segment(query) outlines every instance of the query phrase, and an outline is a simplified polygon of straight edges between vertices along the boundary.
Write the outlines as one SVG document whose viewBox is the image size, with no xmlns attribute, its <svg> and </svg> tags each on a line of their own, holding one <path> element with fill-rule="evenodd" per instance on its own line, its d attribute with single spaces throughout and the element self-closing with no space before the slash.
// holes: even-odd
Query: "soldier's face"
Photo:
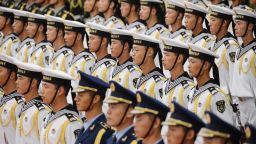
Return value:
<svg viewBox="0 0 256 144">
<path fill-rule="evenodd" d="M 76 36 L 76 33 L 72 31 L 65 31 L 64 40 L 66 45 L 68 46 L 72 46 Z"/>
<path fill-rule="evenodd" d="M 7 68 L 0 66 L 0 86 L 3 86 L 7 80 L 10 73 L 10 72 Z"/>
<path fill-rule="evenodd" d="M 75 100 L 78 112 L 79 111 L 84 111 L 88 110 L 88 106 L 89 107 L 91 102 L 94 97 L 93 98 L 94 93 L 90 91 L 85 91 L 83 92 L 78 92 L 76 95 Z M 93 106 L 92 104 L 91 106 Z"/>
<path fill-rule="evenodd" d="M 5 22 L 6 24 L 6 17 L 4 16 L 0 16 L 0 29 L 4 28 Z"/>
<path fill-rule="evenodd" d="M 219 18 L 212 16 L 210 16 L 209 24 L 210 28 L 211 35 L 212 34 L 214 35 L 218 33 L 221 28 L 221 26 L 222 20 Z"/>
<path fill-rule="evenodd" d="M 101 42 L 101 39 L 104 39 L 102 37 L 95 35 L 90 34 L 89 37 L 89 43 L 88 41 L 89 45 L 89 48 L 90 52 L 96 52 L 100 46 Z"/>
<path fill-rule="evenodd" d="M 133 45 L 132 54 L 133 63 L 137 65 L 140 65 L 142 62 L 144 56 L 146 52 L 146 50 L 145 46 L 135 45 Z"/>
<path fill-rule="evenodd" d="M 96 1 L 97 0 L 85 0 L 84 5 L 84 10 L 85 12 L 89 12 L 93 11 L 93 9 L 96 4 L 95 5 Z"/>
<path fill-rule="evenodd" d="M 236 37 L 240 37 L 243 36 L 246 31 L 246 28 L 248 23 L 245 21 L 240 20 L 236 20 L 235 23 L 235 33 Z"/>
<path fill-rule="evenodd" d="M 128 104 L 122 103 L 114 103 L 116 104 L 112 103 L 114 104 L 109 104 L 109 105 L 106 118 L 107 118 L 107 124 L 114 127 L 119 125 L 121 121 L 124 122 L 126 118 L 125 118 L 129 112 L 125 114 L 125 112 L 128 106 Z M 123 116 L 124 118 L 122 121 Z"/>
<path fill-rule="evenodd" d="M 163 65 L 166 70 L 169 70 L 174 66 L 175 62 L 177 55 L 177 54 L 172 52 L 168 52 L 164 51 L 164 53 L 162 61 Z M 176 63 L 176 67 L 177 65 Z M 177 61 L 176 62 L 177 63 Z"/>
<path fill-rule="evenodd" d="M 20 34 L 24 29 L 25 31 L 25 25 L 22 21 L 18 20 L 15 19 L 13 25 L 12 23 L 13 32 L 16 34 Z"/>
<path fill-rule="evenodd" d="M 187 30 L 192 30 L 194 27 L 196 23 L 197 17 L 196 15 L 188 13 L 185 13 L 184 18 L 185 16 L 185 26 Z"/>
<path fill-rule="evenodd" d="M 105 12 L 107 9 L 108 11 L 109 5 L 110 0 L 99 0 L 98 4 L 97 5 L 98 7 L 98 11 L 101 12 Z"/>
<path fill-rule="evenodd" d="M 32 38 L 37 31 L 38 24 L 32 22 L 28 22 L 28 24 L 26 28 L 27 33 L 30 38 Z"/>
<path fill-rule="evenodd" d="M 152 124 L 154 119 L 153 116 L 154 115 L 148 114 L 136 114 L 134 120 L 133 125 L 134 123 L 134 131 L 137 138 L 143 138 L 148 132 Z"/>
<path fill-rule="evenodd" d="M 112 39 L 111 42 L 111 46 L 110 51 L 111 49 L 111 56 L 114 58 L 118 58 L 116 57 L 120 56 L 121 53 L 123 48 L 123 45 L 120 40 Z"/>
<path fill-rule="evenodd" d="M 167 138 L 168 144 L 181 144 L 183 140 L 184 138 L 185 140 L 185 128 L 182 126 L 170 126 L 168 127 Z"/>
<path fill-rule="evenodd" d="M 225 140 L 226 141 L 224 138 L 218 137 L 209 138 L 203 137 L 203 143 L 206 144 L 225 144 Z"/>
<path fill-rule="evenodd" d="M 57 93 L 56 92 L 57 89 L 56 85 L 53 84 L 48 82 L 43 81 L 42 84 L 42 91 L 41 96 L 44 103 L 49 104 L 51 103 L 54 97 L 55 93 L 56 93 L 57 96 L 59 94 Z"/>
<path fill-rule="evenodd" d="M 150 14 L 150 7 L 142 5 L 141 7 L 140 5 L 141 10 L 140 8 L 140 14 L 139 12 L 140 16 L 140 19 L 144 20 L 148 20 L 147 19 Z"/>
<path fill-rule="evenodd" d="M 50 42 L 52 42 L 56 39 L 57 35 L 57 29 L 53 26 L 51 26 L 47 25 L 47 33 L 46 31 L 47 40 Z"/>
<path fill-rule="evenodd" d="M 166 25 L 170 25 L 176 22 L 174 21 L 177 20 L 178 12 L 176 10 L 172 9 L 168 9 L 166 10 L 165 21 Z"/>
<path fill-rule="evenodd" d="M 121 2 L 121 6 L 120 9 L 122 17 L 124 17 L 128 16 L 129 13 L 131 9 L 131 4 L 125 2 Z"/>
<path fill-rule="evenodd" d="M 30 78 L 28 78 L 28 77 L 17 74 L 16 87 L 17 91 L 19 94 L 23 94 L 27 92 L 29 88 Z"/>
<path fill-rule="evenodd" d="M 189 57 L 189 61 L 188 70 L 190 76 L 192 77 L 196 77 L 198 74 L 198 73 L 200 70 L 203 63 L 201 59 L 196 58 L 192 57 Z"/>
</svg>

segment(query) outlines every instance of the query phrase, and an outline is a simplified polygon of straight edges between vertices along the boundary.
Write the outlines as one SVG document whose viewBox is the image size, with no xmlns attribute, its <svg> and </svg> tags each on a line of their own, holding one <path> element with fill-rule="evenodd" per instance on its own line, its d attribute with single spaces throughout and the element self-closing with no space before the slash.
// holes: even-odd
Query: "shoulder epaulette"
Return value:
<svg viewBox="0 0 256 144">
<path fill-rule="evenodd" d="M 189 85 L 188 81 L 184 80 L 181 82 L 181 86 L 182 85 L 184 89 L 188 87 Z"/>
<path fill-rule="evenodd" d="M 22 102 L 23 102 L 23 100 L 21 96 L 16 96 L 14 97 L 16 101 L 18 104 Z"/>
<path fill-rule="evenodd" d="M 108 68 L 112 66 L 110 62 L 111 61 L 105 61 L 104 63 L 106 66 Z"/>
<path fill-rule="evenodd" d="M 218 91 L 215 87 L 209 87 L 208 89 L 211 94 L 214 95 L 219 92 Z"/>
<path fill-rule="evenodd" d="M 44 105 L 40 102 L 38 101 L 34 103 L 34 104 L 40 112 L 42 110 L 45 109 Z"/>
<path fill-rule="evenodd" d="M 107 130 L 112 128 L 104 122 L 100 122 L 100 124 L 103 128 Z"/>
<path fill-rule="evenodd" d="M 153 77 L 156 82 L 160 81 L 161 79 L 159 75 L 154 75 Z"/>
<path fill-rule="evenodd" d="M 128 65 L 127 68 L 130 72 L 134 71 L 135 69 L 132 65 Z"/>
<path fill-rule="evenodd" d="M 74 115 L 70 113 L 67 113 L 65 114 L 66 116 L 69 120 L 71 122 L 77 121 L 77 117 Z"/>
</svg>

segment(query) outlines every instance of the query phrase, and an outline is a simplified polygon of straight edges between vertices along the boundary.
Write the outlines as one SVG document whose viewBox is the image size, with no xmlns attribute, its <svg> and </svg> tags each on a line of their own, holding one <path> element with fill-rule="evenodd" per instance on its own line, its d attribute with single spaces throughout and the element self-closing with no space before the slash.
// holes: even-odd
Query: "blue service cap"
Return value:
<svg viewBox="0 0 256 144">
<path fill-rule="evenodd" d="M 212 112 L 206 111 L 204 117 L 206 123 L 205 127 L 200 130 L 199 135 L 199 136 L 212 138 L 215 137 L 220 137 L 228 139 L 233 139 L 231 140 L 239 142 L 241 137 L 241 133 L 238 129 L 227 122 L 220 118 Z"/>
<path fill-rule="evenodd" d="M 162 120 L 160 121 L 164 121 L 165 120 L 167 115 L 169 111 L 169 108 L 161 102 L 154 98 L 140 91 L 139 90 L 136 94 L 137 103 L 133 111 L 131 112 L 134 114 L 140 114 L 149 113 L 159 117 Z"/>
<path fill-rule="evenodd" d="M 192 129 L 197 133 L 199 132 L 201 128 L 205 126 L 204 122 L 194 113 L 188 110 L 179 104 L 173 101 L 171 104 L 170 109 L 170 117 L 167 118 L 165 122 L 162 123 L 165 125 L 170 125 L 174 126 L 179 125 L 183 126 L 187 128 L 191 128 Z"/>
<path fill-rule="evenodd" d="M 78 71 L 78 72 L 80 76 L 78 86 L 72 91 L 75 92 L 81 92 L 86 91 L 86 90 L 95 92 L 100 94 L 101 96 L 105 97 L 105 94 L 108 88 L 109 88 L 109 84 L 98 78 L 91 75 L 85 73 L 81 71 Z"/>
<path fill-rule="evenodd" d="M 136 104 L 136 94 L 128 89 L 126 88 L 125 88 L 115 81 L 110 81 L 110 85 L 111 93 L 109 97 L 107 98 L 106 102 L 109 103 L 127 103 L 127 104 L 135 106 Z"/>
</svg>

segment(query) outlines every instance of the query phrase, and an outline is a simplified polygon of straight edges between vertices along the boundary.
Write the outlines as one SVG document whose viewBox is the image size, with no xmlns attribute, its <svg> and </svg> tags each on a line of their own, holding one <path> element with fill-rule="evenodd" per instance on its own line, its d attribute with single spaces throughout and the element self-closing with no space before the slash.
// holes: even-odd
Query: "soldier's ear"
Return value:
<svg viewBox="0 0 256 144">
<path fill-rule="evenodd" d="M 78 38 L 76 39 L 81 41 L 82 37 L 82 34 L 80 33 L 78 33 L 77 37 Z"/>
<path fill-rule="evenodd" d="M 184 14 L 180 12 L 178 14 L 178 19 L 183 19 Z"/>
<path fill-rule="evenodd" d="M 134 108 L 130 106 L 128 111 L 126 115 L 127 115 L 128 118 L 133 118 L 134 116 L 131 112 L 133 109 Z"/>
<path fill-rule="evenodd" d="M 100 95 L 96 94 L 93 98 L 93 103 L 98 103 L 102 100 L 101 99 Z"/>
<path fill-rule="evenodd" d="M 58 95 L 65 95 L 65 90 L 63 86 L 60 86 L 58 90 Z"/>
<path fill-rule="evenodd" d="M 250 32 L 253 31 L 254 25 L 251 23 L 247 23 L 249 24 L 248 28 Z"/>
<path fill-rule="evenodd" d="M 31 87 L 34 88 L 38 86 L 38 79 L 37 81 L 34 77 L 31 83 Z"/>
<path fill-rule="evenodd" d="M 127 49 L 129 50 L 129 46 L 128 42 L 125 42 L 124 45 L 124 50 L 128 50 Z"/>
<path fill-rule="evenodd" d="M 109 1 L 111 2 L 109 8 L 113 8 L 112 9 L 116 6 L 115 5 L 114 1 Z"/>
<path fill-rule="evenodd" d="M 161 121 L 159 117 L 157 117 L 154 124 L 154 128 L 158 128 L 161 127 Z"/>
<path fill-rule="evenodd" d="M 39 24 L 39 29 L 38 27 L 39 31 L 43 32 L 42 31 L 44 30 L 44 26 L 41 24 Z"/>
<path fill-rule="evenodd" d="M 195 131 L 191 129 L 187 132 L 186 139 L 190 140 L 194 140 L 195 135 Z"/>
<path fill-rule="evenodd" d="M 11 75 L 10 73 L 10 79 L 15 80 L 16 82 L 17 76 L 16 72 L 12 71 L 10 71 Z"/>
<path fill-rule="evenodd" d="M 149 47 L 147 52 L 148 56 L 152 56 L 153 58 L 154 54 L 154 51 L 152 47 Z"/>
<path fill-rule="evenodd" d="M 152 11 L 151 9 L 151 14 L 156 15 L 157 15 L 157 11 L 155 7 L 151 7 Z"/>
</svg>

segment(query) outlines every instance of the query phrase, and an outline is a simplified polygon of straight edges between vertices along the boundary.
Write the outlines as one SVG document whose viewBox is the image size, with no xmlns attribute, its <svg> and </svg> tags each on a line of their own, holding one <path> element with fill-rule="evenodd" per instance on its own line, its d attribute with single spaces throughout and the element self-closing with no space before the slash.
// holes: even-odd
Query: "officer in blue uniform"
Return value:
<svg viewBox="0 0 256 144">
<path fill-rule="evenodd" d="M 134 128 L 135 134 L 138 139 L 142 139 L 137 143 L 145 143 L 164 144 L 163 140 L 161 136 L 161 124 L 166 118 L 167 113 L 169 112 L 169 108 L 159 101 L 147 95 L 140 91 L 139 90 L 136 94 L 137 103 L 133 111 L 131 112 L 135 115 L 134 122 Z"/>
<path fill-rule="evenodd" d="M 235 144 L 239 144 L 240 142 L 241 134 L 239 130 L 232 125 L 228 123 L 222 119 L 218 117 L 218 116 L 211 112 L 207 111 L 208 112 L 205 112 L 204 118 L 203 118 L 206 123 L 205 127 L 203 127 L 200 131 L 198 135 L 203 137 L 203 139 L 204 143 L 219 144 L 224 144 L 228 143 Z"/>
<path fill-rule="evenodd" d="M 111 93 L 109 97 L 107 98 L 106 102 L 108 103 L 107 120 L 107 124 L 114 127 L 117 131 L 108 139 L 107 144 L 118 144 L 137 143 L 132 124 L 133 122 L 133 116 L 131 112 L 136 104 L 136 94 L 122 86 L 117 82 L 113 81 L 110 81 L 110 85 Z"/>
<path fill-rule="evenodd" d="M 197 136 L 197 134 L 200 130 L 201 128 L 205 126 L 204 122 L 196 115 L 192 112 L 188 110 L 181 105 L 176 102 L 172 102 L 170 108 L 170 115 L 163 123 L 163 124 L 168 126 L 168 131 L 167 136 L 168 144 L 184 144 L 182 143 L 190 144 L 194 144 L 194 142 Z"/>
<path fill-rule="evenodd" d="M 110 86 L 102 80 L 98 78 L 79 71 L 80 76 L 80 80 L 78 85 L 74 90 L 77 94 L 75 98 L 77 109 L 77 110 L 81 112 L 85 112 L 86 118 L 82 128 L 81 129 L 75 144 L 80 144 L 80 143 L 84 144 L 86 143 L 90 144 L 95 143 L 99 144 L 101 143 L 105 143 L 108 138 L 112 135 L 113 131 L 105 122 L 106 118 L 102 111 L 102 104 L 105 97 L 106 90 Z"/>
</svg>

